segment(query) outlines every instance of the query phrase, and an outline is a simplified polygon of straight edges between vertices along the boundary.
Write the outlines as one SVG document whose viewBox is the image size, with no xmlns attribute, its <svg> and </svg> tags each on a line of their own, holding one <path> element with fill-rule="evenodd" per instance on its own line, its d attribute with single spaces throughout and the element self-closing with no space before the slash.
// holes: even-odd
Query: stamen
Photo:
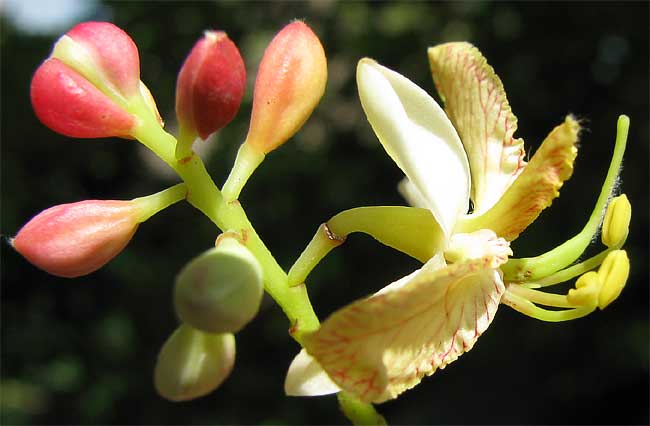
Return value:
<svg viewBox="0 0 650 426">
<path fill-rule="evenodd" d="M 608 206 L 602 228 L 602 243 L 608 247 L 621 246 L 621 242 L 627 238 L 629 230 L 629 226 L 631 218 L 631 205 L 625 194 L 623 194 L 611 200 Z"/>
<path fill-rule="evenodd" d="M 619 173 L 626 144 L 629 127 L 629 118 L 622 114 L 618 120 L 615 147 L 610 166 L 599 196 L 588 222 L 580 233 L 554 249 L 542 255 L 536 257 L 516 259 L 511 259 L 501 268 L 504 274 L 504 279 L 515 282 L 532 281 L 547 277 L 566 267 L 575 261 L 584 251 L 598 231 L 603 217 L 603 213 L 613 190 Z"/>
<path fill-rule="evenodd" d="M 535 290 L 516 284 L 511 284 L 507 289 L 510 293 L 521 297 L 531 302 L 541 304 L 546 306 L 564 308 L 575 308 L 583 305 L 580 304 L 573 304 L 569 302 L 566 295 L 556 294 Z"/>
<path fill-rule="evenodd" d="M 576 282 L 575 287 L 568 292 L 567 299 L 570 302 L 582 306 L 596 306 L 598 303 L 599 293 L 601 292 L 602 282 L 597 272 L 591 271 L 582 275 Z"/>
<path fill-rule="evenodd" d="M 616 250 L 609 254 L 603 262 L 598 271 L 598 275 L 603 284 L 598 300 L 598 307 L 602 310 L 616 299 L 620 294 L 628 279 L 630 267 L 629 258 L 624 250 Z"/>
<path fill-rule="evenodd" d="M 525 287 L 530 288 L 541 288 L 563 283 L 569 280 L 596 268 L 600 265 L 609 253 L 621 247 L 612 247 L 584 261 L 545 277 L 535 281 L 531 281 L 521 284 Z"/>
<path fill-rule="evenodd" d="M 546 310 L 537 306 L 529 300 L 513 293 L 508 289 L 501 298 L 501 302 L 509 306 L 523 314 L 539 320 L 550 322 L 556 322 L 567 321 L 583 317 L 589 314 L 595 310 L 595 306 L 583 306 L 578 308 L 555 311 Z"/>
</svg>

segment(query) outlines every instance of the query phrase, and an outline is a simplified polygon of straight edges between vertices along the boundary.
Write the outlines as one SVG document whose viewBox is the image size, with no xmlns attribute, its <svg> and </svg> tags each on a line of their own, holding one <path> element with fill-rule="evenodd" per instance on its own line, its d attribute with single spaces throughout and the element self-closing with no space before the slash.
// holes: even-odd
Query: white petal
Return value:
<svg viewBox="0 0 650 426">
<path fill-rule="evenodd" d="M 416 186 L 406 177 L 400 181 L 398 185 L 398 191 L 404 198 L 408 202 L 410 206 L 415 207 L 427 209 L 431 209 L 428 202 L 420 192 Z"/>
<path fill-rule="evenodd" d="M 339 387 L 331 381 L 329 377 L 322 369 L 318 363 L 303 349 L 302 349 L 292 362 L 289 368 L 285 381 L 285 393 L 289 396 L 317 396 L 335 393 L 340 391 Z"/>
<path fill-rule="evenodd" d="M 357 66 L 357 81 L 360 99 L 369 122 L 387 152 L 415 186 L 426 201 L 434 216 L 449 238 L 458 217 L 467 211 L 469 199 L 470 179 L 468 160 L 458 135 L 451 122 L 437 103 L 424 91 L 412 82 L 399 74 L 384 67 L 369 59 L 362 59 Z"/>
</svg>

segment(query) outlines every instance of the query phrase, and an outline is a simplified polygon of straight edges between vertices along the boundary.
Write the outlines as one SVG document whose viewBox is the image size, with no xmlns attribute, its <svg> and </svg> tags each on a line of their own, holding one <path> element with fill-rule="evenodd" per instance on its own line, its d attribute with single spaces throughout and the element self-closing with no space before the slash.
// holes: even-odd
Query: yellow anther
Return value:
<svg viewBox="0 0 650 426">
<path fill-rule="evenodd" d="M 572 304 L 578 306 L 591 306 L 595 307 L 598 303 L 599 299 L 599 294 L 601 291 L 602 283 L 598 273 L 594 271 L 590 271 L 580 276 L 576 282 L 576 288 L 569 290 L 567 296 L 567 300 Z"/>
<path fill-rule="evenodd" d="M 628 234 L 631 217 L 631 205 L 625 193 L 612 199 L 607 208 L 602 228 L 602 242 L 608 247 L 613 247 L 621 244 L 626 238 Z"/>
<path fill-rule="evenodd" d="M 629 275 L 630 263 L 627 254 L 624 250 L 615 250 L 608 255 L 603 262 L 598 271 L 598 275 L 603 284 L 599 295 L 598 306 L 602 310 L 616 299 L 620 294 L 625 285 Z"/>
</svg>

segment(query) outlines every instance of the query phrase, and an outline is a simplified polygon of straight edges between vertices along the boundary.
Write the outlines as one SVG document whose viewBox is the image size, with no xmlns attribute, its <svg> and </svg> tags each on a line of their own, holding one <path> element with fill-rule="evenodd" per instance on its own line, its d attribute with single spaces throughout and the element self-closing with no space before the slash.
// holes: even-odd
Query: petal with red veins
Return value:
<svg viewBox="0 0 650 426">
<path fill-rule="evenodd" d="M 478 49 L 466 42 L 454 42 L 431 47 L 428 51 L 431 70 L 436 87 L 444 102 L 445 110 L 458 132 L 469 158 L 472 180 L 472 198 L 475 210 L 480 213 L 490 208 L 525 167 L 523 139 L 512 137 L 517 129 L 517 119 L 511 110 L 501 81 Z"/>
<path fill-rule="evenodd" d="M 550 206 L 552 202 L 559 194 L 559 190 L 565 181 L 571 177 L 573 170 L 573 164 L 577 154 L 576 146 L 580 129 L 578 122 L 572 116 L 567 116 L 564 122 L 553 129 L 533 156 L 525 169 L 494 206 L 482 215 L 469 215 L 463 218 L 459 222 L 457 230 L 461 232 L 470 232 L 487 227 L 506 240 L 513 241 L 529 225 L 538 217 L 542 210 Z"/>
<path fill-rule="evenodd" d="M 331 315 L 316 332 L 306 335 L 304 345 L 309 354 L 313 356 L 333 381 L 343 390 L 351 392 L 363 401 L 379 403 L 391 399 L 420 382 L 423 376 L 432 374 L 439 368 L 443 368 L 471 348 L 493 319 L 504 290 L 504 285 L 497 267 L 506 260 L 494 252 L 480 258 L 457 263 L 441 268 L 425 268 L 401 280 L 389 291 L 382 291 L 369 298 L 352 303 Z"/>
</svg>

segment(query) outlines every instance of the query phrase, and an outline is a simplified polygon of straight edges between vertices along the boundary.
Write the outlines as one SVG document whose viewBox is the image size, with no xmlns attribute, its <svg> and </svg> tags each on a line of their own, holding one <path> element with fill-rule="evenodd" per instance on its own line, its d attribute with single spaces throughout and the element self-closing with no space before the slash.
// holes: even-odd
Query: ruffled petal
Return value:
<svg viewBox="0 0 650 426">
<path fill-rule="evenodd" d="M 351 392 L 364 401 L 377 403 L 391 399 L 420 382 L 423 376 L 432 374 L 439 368 L 443 368 L 463 353 L 471 349 L 478 338 L 488 327 L 495 314 L 505 287 L 497 267 L 505 261 L 504 256 L 490 253 L 478 258 L 440 268 L 425 268 L 391 285 L 389 291 L 383 290 L 372 297 L 355 302 L 332 314 L 316 332 L 305 336 L 304 345 L 307 350 L 341 389 Z"/>
<path fill-rule="evenodd" d="M 465 147 L 470 164 L 472 180 L 472 198 L 475 210 L 479 213 L 488 210 L 501 196 L 525 166 L 523 139 L 513 137 L 517 127 L 517 119 L 512 112 L 501 81 L 486 60 L 474 46 L 465 42 L 454 42 L 433 47 L 428 50 L 431 69 L 436 87 L 444 102 L 445 110 L 456 128 Z"/>
<path fill-rule="evenodd" d="M 357 69 L 357 80 L 360 99 L 369 122 L 387 152 L 417 189 L 447 236 L 450 236 L 457 218 L 468 210 L 470 183 L 469 166 L 465 152 L 456 131 L 444 112 L 428 94 L 412 82 L 401 75 L 382 66 L 368 58 L 360 60 Z"/>
<path fill-rule="evenodd" d="M 508 241 L 513 240 L 529 225 L 538 217 L 542 210 L 550 206 L 554 198 L 559 197 L 559 190 L 572 174 L 574 161 L 577 155 L 577 145 L 580 128 L 579 123 L 571 116 L 567 116 L 565 122 L 555 127 L 549 134 L 532 158 L 523 172 L 508 189 L 500 200 L 489 210 L 481 215 L 468 215 L 459 221 L 458 230 L 462 232 L 469 232 L 484 228 L 489 228 Z"/>
</svg>

